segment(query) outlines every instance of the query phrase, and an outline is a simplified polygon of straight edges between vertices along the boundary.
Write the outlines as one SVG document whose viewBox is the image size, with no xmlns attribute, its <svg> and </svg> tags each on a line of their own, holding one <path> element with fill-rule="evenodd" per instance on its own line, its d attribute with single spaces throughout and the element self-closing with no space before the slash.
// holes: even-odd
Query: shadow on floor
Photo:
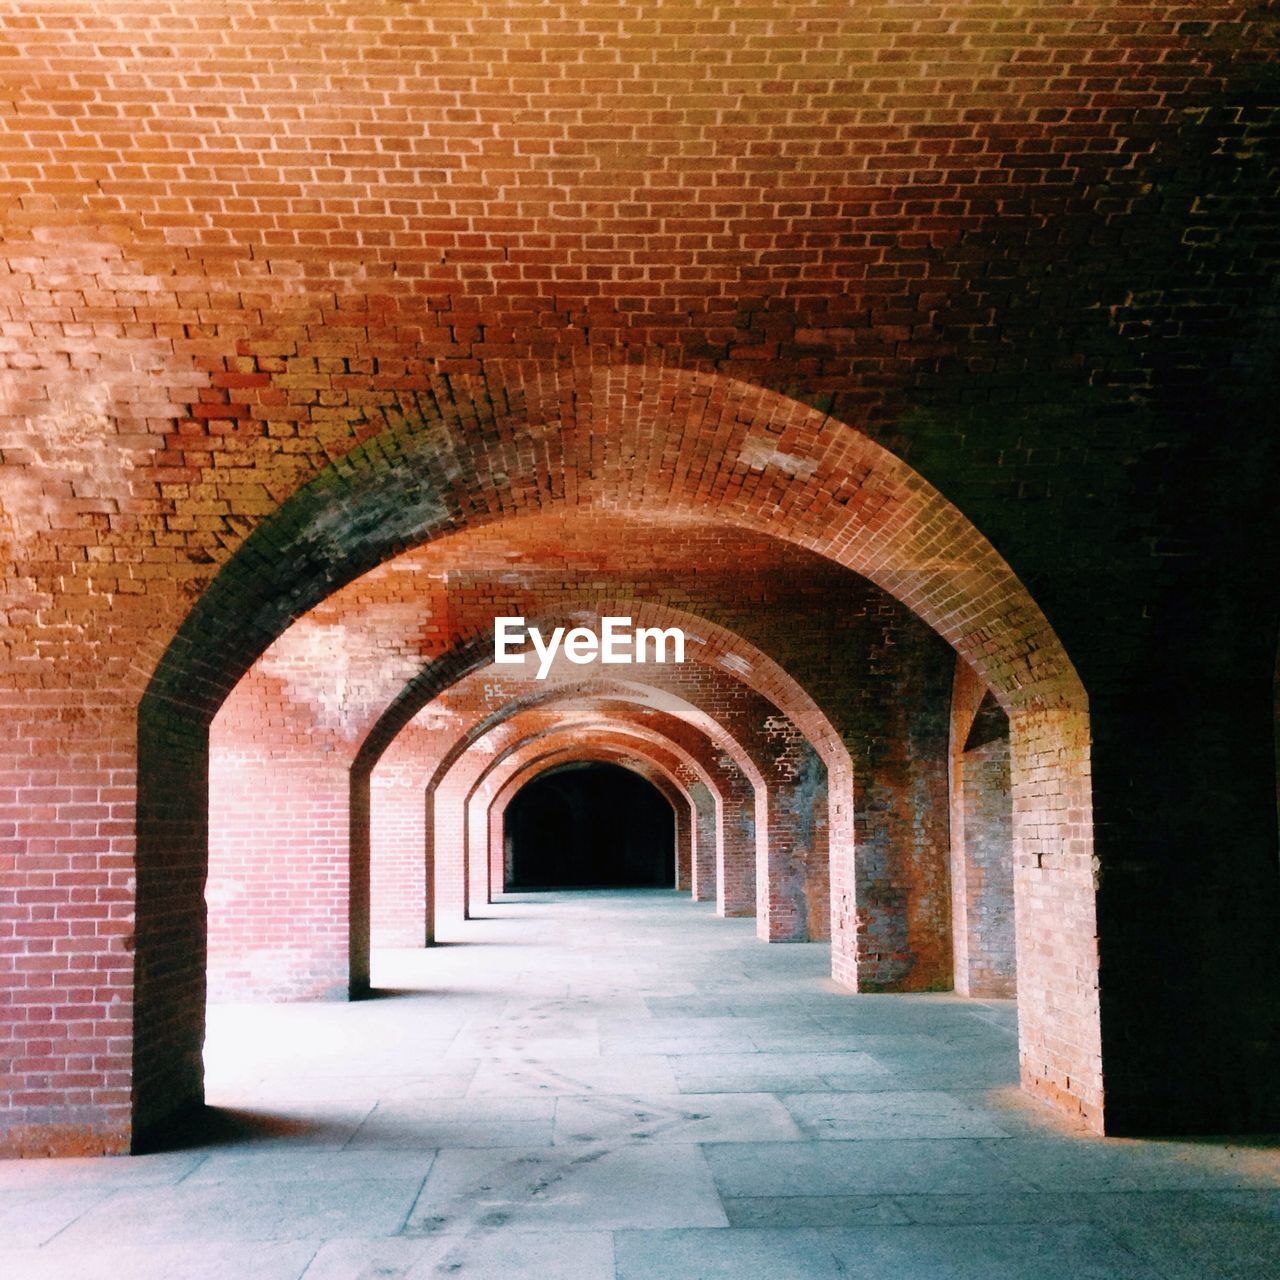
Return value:
<svg viewBox="0 0 1280 1280">
<path fill-rule="evenodd" d="M 201 1105 L 151 1131 L 139 1143 L 135 1155 L 185 1151 L 208 1147 L 241 1146 L 247 1143 L 287 1140 L 301 1143 L 340 1144 L 349 1137 L 350 1126 L 330 1122 L 320 1118 L 278 1115 L 271 1112 Z"/>
</svg>

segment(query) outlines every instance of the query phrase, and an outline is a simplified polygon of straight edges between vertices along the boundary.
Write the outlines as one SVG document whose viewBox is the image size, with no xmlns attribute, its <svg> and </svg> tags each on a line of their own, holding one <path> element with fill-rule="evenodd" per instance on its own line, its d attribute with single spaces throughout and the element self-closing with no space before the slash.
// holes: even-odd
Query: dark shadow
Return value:
<svg viewBox="0 0 1280 1280">
<path fill-rule="evenodd" d="M 508 806 L 505 817 L 506 885 L 517 890 L 664 887 L 674 883 L 674 815 L 670 804 L 652 784 L 629 769 L 603 762 L 577 762 L 544 772 L 523 786 Z"/>
<path fill-rule="evenodd" d="M 350 1123 L 338 1124 L 306 1117 L 276 1115 L 270 1112 L 215 1107 L 201 1105 L 184 1111 L 167 1123 L 149 1132 L 145 1141 L 135 1147 L 135 1154 L 150 1154 L 287 1139 L 332 1141 L 336 1143 L 350 1137 Z"/>
</svg>

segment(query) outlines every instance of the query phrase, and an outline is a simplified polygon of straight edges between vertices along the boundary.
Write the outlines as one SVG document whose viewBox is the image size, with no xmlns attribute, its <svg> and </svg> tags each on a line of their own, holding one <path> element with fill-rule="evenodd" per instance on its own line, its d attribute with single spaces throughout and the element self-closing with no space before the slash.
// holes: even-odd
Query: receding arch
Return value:
<svg viewBox="0 0 1280 1280">
<path fill-rule="evenodd" d="M 470 525 L 547 509 L 601 503 L 686 519 L 724 521 L 797 542 L 858 572 L 900 599 L 950 641 L 1006 703 L 1084 706 L 1083 688 L 1047 621 L 1004 561 L 964 516 L 905 463 L 850 426 L 777 393 L 718 375 L 645 364 L 531 369 L 496 361 L 479 374 L 455 376 L 383 412 L 386 425 L 304 484 L 249 535 L 193 608 L 155 667 L 146 696 L 209 715 L 260 651 L 295 618 L 337 587 L 403 549 Z M 719 449 L 711 458 L 701 448 L 710 427 Z"/>
<path fill-rule="evenodd" d="M 653 716 L 655 730 L 670 742 L 680 733 L 704 739 L 715 749 L 725 752 L 751 785 L 755 793 L 757 878 L 761 861 L 767 857 L 768 841 L 767 781 L 754 760 L 722 726 L 695 708 L 683 703 L 683 716 L 676 715 L 671 704 L 663 707 L 650 702 L 650 688 L 636 681 L 598 680 L 571 687 L 546 690 L 514 699 L 469 727 L 439 761 L 425 781 L 428 858 L 433 861 L 440 852 L 434 845 L 436 796 L 441 783 L 458 764 L 491 733 L 538 710 L 555 707 L 560 723 L 570 723 L 565 714 L 576 704 L 591 704 L 585 715 L 596 719 L 608 712 L 610 703 L 628 704 L 637 713 Z M 704 783 L 711 785 L 711 776 L 686 741 L 682 747 Z M 464 888 L 469 887 L 465 849 L 450 851 L 449 864 L 459 863 Z M 461 905 L 464 916 L 468 908 L 465 893 Z"/>
<path fill-rule="evenodd" d="M 595 725 L 614 734 L 626 733 L 633 742 L 659 746 L 717 796 L 722 793 L 719 777 L 727 771 L 703 732 L 667 712 L 655 712 L 638 697 L 611 705 L 601 698 L 589 698 L 589 706 L 576 705 L 572 691 L 561 690 L 558 697 L 549 693 L 531 705 L 513 709 L 475 737 L 482 744 L 487 733 L 513 726 L 517 736 L 506 747 L 517 749 L 527 740 L 571 731 L 579 736 Z M 434 787 L 424 778 L 416 789 L 419 808 L 426 818 L 421 837 L 430 850 L 428 861 L 432 865 L 421 888 L 422 909 L 429 926 L 433 924 L 441 895 L 449 905 L 446 914 L 462 916 L 466 898 L 461 890 L 466 876 L 470 875 L 471 897 L 481 898 L 479 868 L 468 864 L 465 826 L 448 828 L 457 833 L 447 844 L 436 844 Z M 726 851 L 747 864 L 754 878 L 756 855 L 753 826 L 746 841 L 733 843 Z M 521 722 L 552 708 L 554 724 L 525 726 Z M 459 820 L 465 819 L 466 795 L 455 795 Z M 466 758 L 469 747 L 454 752 L 450 769 Z M 434 937 L 434 927 L 423 930 L 426 941 Z M 449 772 L 438 771 L 437 783 Z M 475 784 L 467 784 L 468 795 Z"/>
<path fill-rule="evenodd" d="M 353 834 L 352 844 L 362 862 L 366 857 L 377 891 L 373 919 L 381 937 L 399 937 L 392 945 L 418 945 L 433 938 L 436 908 L 433 880 L 421 856 L 428 839 L 427 811 L 430 807 L 433 828 L 435 805 L 424 803 L 423 790 L 427 778 L 433 773 L 447 744 L 420 744 L 413 734 L 401 733 L 361 785 L 369 798 L 368 817 Z M 639 700 L 628 704 L 623 714 L 645 723 L 631 725 L 629 731 L 655 739 L 660 735 L 669 750 L 678 754 L 680 767 L 695 774 L 717 798 L 712 805 L 718 809 L 722 792 L 734 816 L 725 841 L 717 838 L 722 823 L 718 812 L 712 815 L 713 830 L 707 841 L 713 858 L 730 864 L 729 897 L 723 897 L 715 865 L 707 878 L 715 883 L 718 907 L 728 914 L 751 914 L 754 909 L 755 830 L 755 788 L 728 755 L 716 752 L 699 729 Z M 575 706 L 572 689 L 530 685 L 531 706 L 514 714 L 538 713 L 562 727 L 567 709 Z M 442 854 L 456 883 L 446 895 L 450 913 L 461 911 L 462 897 L 459 888 L 468 850 L 451 837 Z M 511 707 L 493 716 L 493 729 L 509 732 Z M 472 863 L 472 897 L 483 898 L 477 878 L 483 868 Z M 377 829 L 393 832 L 391 848 L 372 839 Z M 412 853 L 411 869 L 397 874 L 392 868 L 405 863 L 402 846 Z M 750 898 L 742 898 L 744 872 L 751 874 Z M 452 753 L 454 760 L 466 759 L 466 743 Z M 601 698 L 591 698 L 593 716 L 601 713 Z M 414 901 L 420 903 L 416 926 L 411 913 Z M 679 735 L 681 743 L 666 735 Z"/>
<path fill-rule="evenodd" d="M 847 853 L 852 845 L 853 770 L 849 752 L 827 715 L 802 685 L 771 657 L 733 631 L 695 612 L 618 595 L 597 593 L 566 599 L 561 592 L 554 605 L 529 616 L 528 623 L 547 629 L 559 623 L 578 623 L 619 610 L 632 610 L 638 625 L 679 626 L 686 630 L 691 655 L 717 675 L 738 682 L 774 704 L 799 728 L 825 767 L 823 810 L 824 827 L 817 835 L 831 849 Z M 355 758 L 353 790 L 360 795 L 353 802 L 353 812 L 366 813 L 365 778 L 397 736 L 443 690 L 445 671 L 453 679 L 450 690 L 489 667 L 479 656 L 492 653 L 492 628 L 469 638 L 444 663 L 428 662 L 405 686 L 369 731 Z M 753 908 L 744 907 L 737 891 L 741 887 L 739 870 L 727 880 L 734 892 L 720 898 L 720 907 L 730 914 L 755 914 L 780 936 L 826 937 L 832 926 L 829 888 L 824 884 L 810 895 L 803 887 L 810 877 L 794 872 L 791 890 L 774 903 L 764 894 Z M 754 817 L 755 828 L 761 839 L 769 826 L 769 814 L 761 808 Z M 803 904 L 803 917 L 781 925 L 789 910 L 797 917 L 796 904 Z M 762 888 L 783 883 L 778 877 L 758 882 Z M 766 793 L 759 779 L 751 778 L 759 798 Z M 367 864 L 363 850 L 355 856 L 359 868 Z M 779 857 L 785 857 L 786 840 L 778 840 Z M 467 660 L 479 664 L 458 675 Z M 716 884 L 727 883 L 721 867 Z"/>
<path fill-rule="evenodd" d="M 470 839 L 478 804 L 487 796 L 485 822 L 478 833 L 484 841 L 490 834 L 488 819 L 496 793 L 502 791 L 514 771 L 522 770 L 528 757 L 600 750 L 622 751 L 647 778 L 653 772 L 663 779 L 661 789 L 670 788 L 682 839 L 687 843 L 677 848 L 677 888 L 697 888 L 681 882 L 682 866 L 686 877 L 695 864 L 698 841 L 710 840 L 719 852 L 723 843 L 724 815 L 727 799 L 709 765 L 658 727 L 613 719 L 568 719 L 549 729 L 533 732 L 491 759 L 471 784 L 463 801 L 465 831 Z"/>
<path fill-rule="evenodd" d="M 564 760 L 530 778 L 513 798 L 506 814 L 505 883 L 517 889 L 626 887 L 673 890 L 676 872 L 676 813 L 667 795 L 633 770 L 612 762 Z M 488 865 L 488 850 L 476 861 Z"/>
<path fill-rule="evenodd" d="M 503 821 L 508 804 L 526 785 L 549 771 L 568 765 L 589 762 L 614 764 L 631 771 L 651 784 L 670 804 L 674 823 L 677 859 L 681 838 L 692 841 L 697 839 L 698 810 L 689 788 L 680 781 L 674 766 L 674 757 L 664 761 L 662 748 L 650 742 L 640 743 L 626 735 L 599 729 L 584 735 L 568 734 L 568 745 L 552 745 L 543 740 L 529 742 L 474 787 L 469 802 L 468 820 L 479 819 L 471 827 L 484 836 L 490 871 L 490 900 L 503 880 Z"/>
<path fill-rule="evenodd" d="M 535 511 L 597 505 L 662 513 L 665 520 L 732 524 L 795 542 L 860 573 L 902 601 L 955 647 L 994 692 L 1010 717 L 1021 975 L 1020 1036 L 1024 1085 L 1101 1128 L 1103 1114 L 1087 698 L 1061 643 L 1014 573 L 976 528 L 920 475 L 859 431 L 787 397 L 720 376 L 654 364 L 507 365 L 499 360 L 480 373 L 433 380 L 428 389 L 384 412 L 386 426 L 308 481 L 251 532 L 211 583 L 157 660 L 140 707 L 133 1084 L 135 1134 L 201 1096 L 204 921 L 201 893 L 208 832 L 197 801 L 206 764 L 208 720 L 255 657 L 296 617 L 339 586 L 406 547 L 467 527 Z M 834 884 L 833 975 L 856 982 L 860 903 L 849 867 Z"/>
</svg>

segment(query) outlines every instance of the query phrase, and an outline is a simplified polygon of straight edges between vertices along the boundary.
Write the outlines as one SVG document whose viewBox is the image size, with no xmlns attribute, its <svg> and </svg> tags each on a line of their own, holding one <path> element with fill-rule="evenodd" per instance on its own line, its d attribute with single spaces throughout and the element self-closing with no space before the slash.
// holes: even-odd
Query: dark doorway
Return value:
<svg viewBox="0 0 1280 1280">
<path fill-rule="evenodd" d="M 654 786 L 626 768 L 606 763 L 584 762 L 549 770 L 526 784 L 511 801 L 505 816 L 506 885 L 513 889 L 670 886 L 674 884 L 674 814 L 670 804 Z"/>
</svg>

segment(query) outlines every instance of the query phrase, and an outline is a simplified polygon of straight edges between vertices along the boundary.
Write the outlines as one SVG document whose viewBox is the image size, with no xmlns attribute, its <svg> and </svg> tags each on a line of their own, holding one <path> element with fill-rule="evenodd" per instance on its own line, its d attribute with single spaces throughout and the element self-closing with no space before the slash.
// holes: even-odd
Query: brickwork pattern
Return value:
<svg viewBox="0 0 1280 1280">
<path fill-rule="evenodd" d="M 967 665 L 957 659 L 953 688 L 950 736 L 951 750 L 951 877 L 955 947 L 955 991 L 975 997 L 1011 998 L 1016 994 L 1016 961 L 1012 842 L 1012 799 L 1009 781 L 1009 721 Z"/>
<path fill-rule="evenodd" d="M 593 504 L 773 533 L 868 576 L 960 650 L 1009 715 L 1023 1068 L 1028 1086 L 1101 1124 L 1122 1127 L 1274 1124 L 1280 1033 L 1275 1010 L 1277 883 L 1273 703 L 1276 631 L 1273 413 L 1277 266 L 1275 19 L 1268 7 L 1239 3 L 824 3 L 764 10 L 660 0 L 620 5 L 318 3 L 129 1 L 80 10 L 26 0 L 2 16 L 7 108 L 0 116 L 2 443 L 0 816 L 11 1028 L 2 1088 L 7 1150 L 113 1151 L 199 1096 L 209 722 L 238 680 L 296 617 L 388 556 L 466 527 Z M 832 886 L 836 967 L 854 964 L 861 886 L 838 875 Z M 1201 1033 L 1182 1073 L 1162 1070 L 1188 1024 Z M 351 828 L 368 824 L 367 779 L 354 780 Z M 1152 991 L 1153 966 L 1177 979 Z"/>
</svg>

